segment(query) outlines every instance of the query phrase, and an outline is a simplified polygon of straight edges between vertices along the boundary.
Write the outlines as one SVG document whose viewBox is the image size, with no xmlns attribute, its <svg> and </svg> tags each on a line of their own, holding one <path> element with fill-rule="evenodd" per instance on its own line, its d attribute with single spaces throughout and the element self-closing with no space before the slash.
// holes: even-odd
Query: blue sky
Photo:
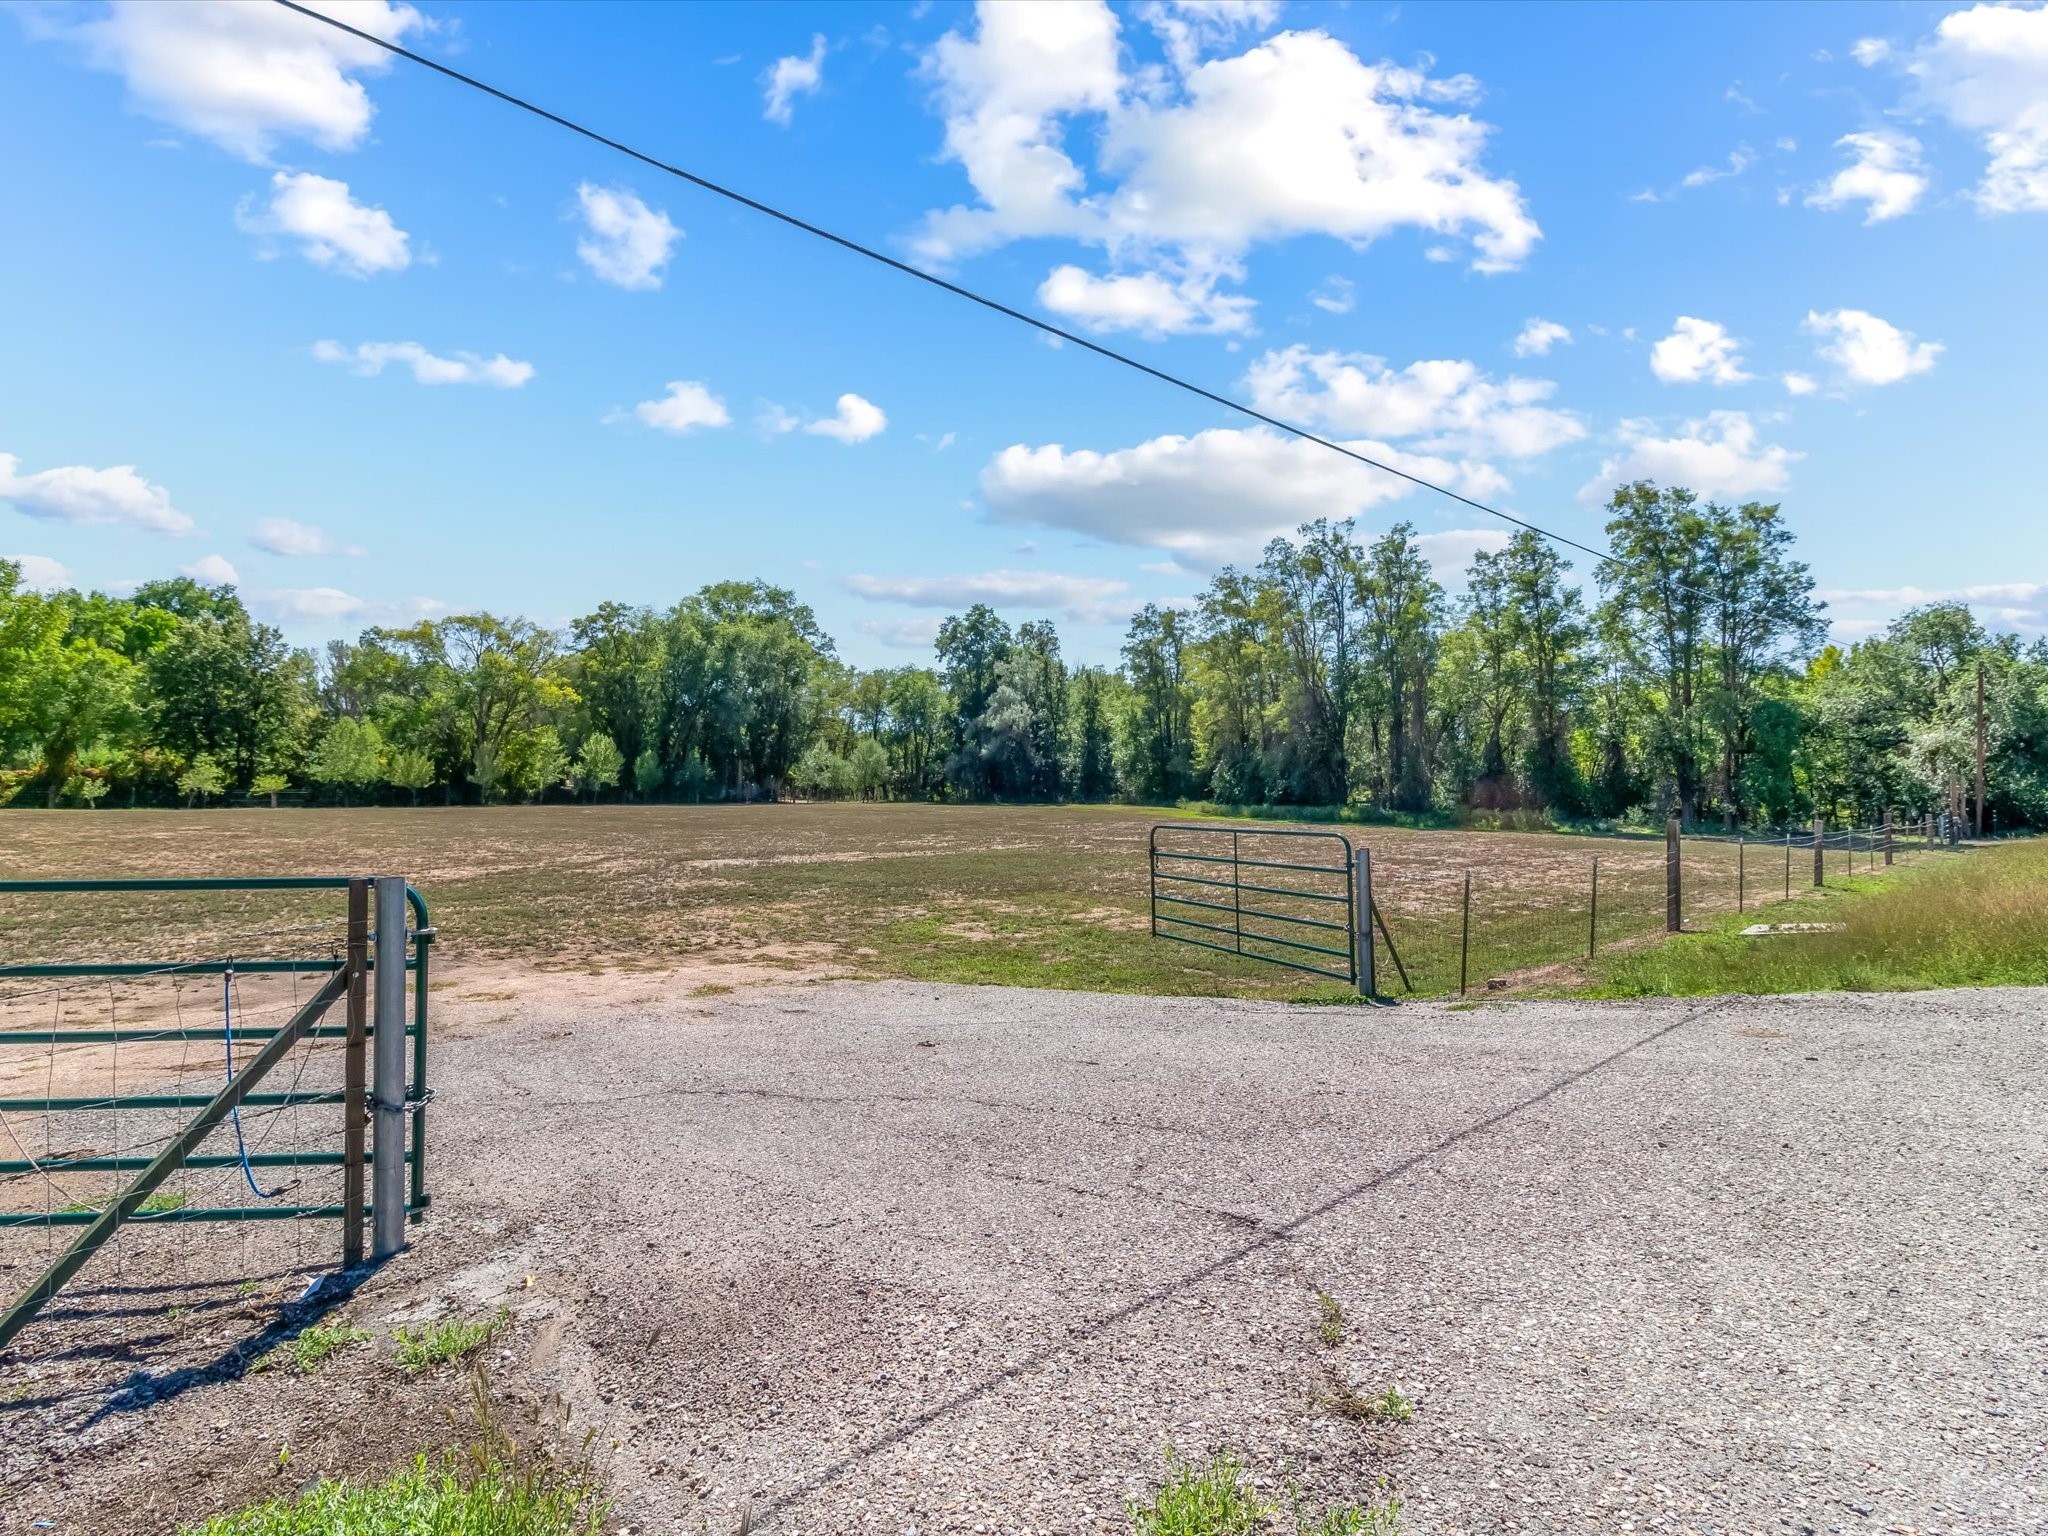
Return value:
<svg viewBox="0 0 2048 1536">
<path fill-rule="evenodd" d="M 2034 462 L 2048 333 L 2048 11 L 2024 6 L 771 5 L 371 4 L 325 8 L 647 150 L 1594 545 L 1605 486 L 1636 474 L 1783 505 L 1847 640 L 1922 596 L 1967 594 L 2000 626 L 2048 632 L 2048 522 Z M 796 588 L 857 663 L 896 664 L 925 654 L 939 615 L 981 598 L 1015 620 L 1051 614 L 1079 659 L 1110 660 L 1133 604 L 1178 599 L 1308 515 L 1414 521 L 1449 580 L 1498 525 L 818 243 L 259 0 L 183 5 L 17 7 L 0 27 L 0 185 L 12 237 L 0 243 L 0 549 L 40 580 L 114 586 L 185 570 L 235 579 L 255 609 L 303 644 L 420 614 L 489 607 L 559 624 L 607 599 L 665 604 L 711 579 L 757 576 Z"/>
</svg>

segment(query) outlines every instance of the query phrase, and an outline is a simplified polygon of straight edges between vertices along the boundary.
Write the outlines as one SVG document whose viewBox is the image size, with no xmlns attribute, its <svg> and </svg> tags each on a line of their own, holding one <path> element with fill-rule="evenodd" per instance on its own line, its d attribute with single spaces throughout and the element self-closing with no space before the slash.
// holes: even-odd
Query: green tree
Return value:
<svg viewBox="0 0 2048 1536">
<path fill-rule="evenodd" d="M 384 772 L 383 760 L 384 742 L 375 724 L 342 715 L 332 722 L 308 760 L 308 775 L 316 782 L 330 786 L 338 793 L 344 806 L 350 804 L 350 793 L 380 781 Z"/>
<path fill-rule="evenodd" d="M 270 809 L 277 809 L 277 796 L 289 788 L 289 780 L 284 774 L 273 771 L 259 774 L 253 779 L 250 788 L 252 794 L 266 796 Z"/>
<path fill-rule="evenodd" d="M 394 787 L 407 790 L 411 804 L 418 805 L 418 792 L 434 783 L 435 771 L 433 760 L 425 752 L 415 748 L 401 747 L 388 753 L 384 766 L 384 781 Z"/>
<path fill-rule="evenodd" d="M 635 788 L 641 799 L 649 799 L 663 787 L 666 781 L 666 773 L 660 759 L 651 748 L 640 754 L 634 765 Z"/>
<path fill-rule="evenodd" d="M 888 752 L 879 741 L 870 736 L 860 738 L 847 758 L 849 788 L 866 799 L 880 799 L 887 790 L 891 769 Z"/>
<path fill-rule="evenodd" d="M 186 798 L 186 805 L 188 809 L 196 802 L 202 804 L 210 797 L 222 793 L 227 785 L 226 776 L 212 758 L 202 753 L 191 761 L 177 777 L 175 786 Z"/>
<path fill-rule="evenodd" d="M 1125 733 L 1122 774 L 1134 793 L 1149 800 L 1174 802 L 1193 790 L 1192 709 L 1183 621 L 1178 611 L 1148 603 L 1132 619 L 1123 649 L 1132 702 L 1124 715 Z"/>
<path fill-rule="evenodd" d="M 611 736 L 602 731 L 585 738 L 580 748 L 576 762 L 576 778 L 579 788 L 592 796 L 593 800 L 607 789 L 616 786 L 625 765 L 624 755 Z"/>
</svg>

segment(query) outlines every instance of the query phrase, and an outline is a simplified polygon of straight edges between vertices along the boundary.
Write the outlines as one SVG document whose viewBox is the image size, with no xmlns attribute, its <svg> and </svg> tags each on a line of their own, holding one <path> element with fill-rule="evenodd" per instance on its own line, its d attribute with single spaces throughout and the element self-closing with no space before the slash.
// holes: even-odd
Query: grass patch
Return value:
<svg viewBox="0 0 2048 1536">
<path fill-rule="evenodd" d="M 259 1371 L 269 1369 L 281 1364 L 289 1364 L 302 1374 L 310 1373 L 335 1354 L 352 1345 L 369 1341 L 372 1336 L 368 1331 L 341 1321 L 307 1327 L 290 1339 L 281 1343 L 259 1359 L 253 1368 Z"/>
<path fill-rule="evenodd" d="M 1131 1502 L 1129 1509 L 1137 1536 L 1241 1536 L 1254 1532 L 1276 1509 L 1260 1499 L 1250 1486 L 1245 1466 L 1226 1451 L 1201 1464 L 1187 1462 L 1168 1450 L 1168 1477 L 1148 1503 Z"/>
<path fill-rule="evenodd" d="M 414 1328 L 402 1326 L 395 1332 L 397 1365 L 405 1372 L 417 1372 L 466 1357 L 479 1348 L 506 1324 L 509 1315 L 502 1310 L 494 1318 L 477 1321 L 451 1319 Z"/>
<path fill-rule="evenodd" d="M 2039 916 L 2048 902 L 2048 839 L 2012 842 L 1929 859 L 1882 876 L 1832 876 L 1825 890 L 1716 921 L 1708 930 L 1599 960 L 1580 995 L 1631 997 L 1843 991 L 1884 991 L 2003 985 L 2040 985 L 2048 981 L 2048 925 Z M 1841 924 L 1837 931 L 1744 938 L 1737 930 L 1752 923 L 1803 921 Z"/>
<path fill-rule="evenodd" d="M 1399 1536 L 1401 1501 L 1391 1497 L 1362 1505 L 1348 1505 L 1335 1508 L 1316 1518 L 1299 1520 L 1297 1526 L 1299 1536 Z"/>
<path fill-rule="evenodd" d="M 280 1497 L 185 1528 L 185 1536 L 600 1536 L 608 1512 L 601 1483 L 588 1458 L 588 1441 L 576 1455 L 564 1459 L 541 1449 L 522 1447 L 504 1428 L 492 1408 L 488 1387 L 479 1372 L 473 1386 L 476 1435 L 462 1452 L 422 1457 L 385 1479 L 325 1479 L 301 1494 Z M 282 1452 L 279 1468 L 289 1465 L 289 1452 Z"/>
<path fill-rule="evenodd" d="M 1345 1317 L 1340 1303 L 1328 1293 L 1318 1290 L 1316 1296 L 1319 1315 L 1318 1326 L 1318 1336 L 1326 1347 L 1334 1348 L 1342 1343 L 1345 1335 Z"/>
<path fill-rule="evenodd" d="M 189 1202 L 189 1197 L 184 1193 L 168 1191 L 158 1191 L 146 1197 L 137 1210 L 136 1215 L 159 1214 L 184 1208 Z M 74 1202 L 60 1209 L 59 1214 L 96 1213 L 107 1208 L 103 1205 L 86 1202 Z"/>
</svg>

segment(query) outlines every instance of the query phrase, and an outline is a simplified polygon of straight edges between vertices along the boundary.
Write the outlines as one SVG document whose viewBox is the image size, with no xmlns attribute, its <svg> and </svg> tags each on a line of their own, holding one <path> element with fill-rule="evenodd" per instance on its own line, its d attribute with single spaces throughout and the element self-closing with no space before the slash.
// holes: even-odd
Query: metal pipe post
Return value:
<svg viewBox="0 0 2048 1536">
<path fill-rule="evenodd" d="M 1667 901 L 1666 920 L 1667 932 L 1676 933 L 1682 929 L 1680 819 L 1674 816 L 1667 819 L 1666 871 L 1667 877 Z"/>
<path fill-rule="evenodd" d="M 1356 982 L 1360 995 L 1368 998 L 1377 997 L 1375 955 L 1372 934 L 1372 897 L 1370 855 L 1368 848 L 1359 847 L 1355 856 L 1354 909 L 1354 934 Z"/>
<path fill-rule="evenodd" d="M 1469 945 L 1471 881 L 1469 868 L 1464 872 L 1462 904 L 1459 996 L 1463 997 L 1467 992 Z"/>
<path fill-rule="evenodd" d="M 357 877 L 349 882 L 347 903 L 346 1026 L 344 1061 L 344 1150 L 342 1264 L 345 1269 L 360 1265 L 363 1259 L 365 1114 L 369 900 L 369 881 Z"/>
<path fill-rule="evenodd" d="M 375 987 L 372 1173 L 372 1259 L 384 1260 L 405 1247 L 406 1041 L 405 1033 L 407 932 L 406 879 L 386 876 L 375 880 Z"/>
</svg>

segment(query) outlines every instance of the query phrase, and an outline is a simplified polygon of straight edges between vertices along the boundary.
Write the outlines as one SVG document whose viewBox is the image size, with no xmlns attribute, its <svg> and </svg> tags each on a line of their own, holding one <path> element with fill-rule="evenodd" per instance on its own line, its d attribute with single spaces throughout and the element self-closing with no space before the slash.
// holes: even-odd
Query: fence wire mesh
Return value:
<svg viewBox="0 0 2048 1536">
<path fill-rule="evenodd" d="M 51 1264 L 193 1120 L 341 972 L 347 938 L 345 889 L 312 891 L 0 893 L 0 968 L 116 968 L 114 975 L 0 974 L 0 1311 L 29 1294 Z M 227 1306 L 335 1268 L 343 1258 L 346 1006 L 337 1000 L 290 1048 L 38 1315 L 38 1324 Z"/>
</svg>

